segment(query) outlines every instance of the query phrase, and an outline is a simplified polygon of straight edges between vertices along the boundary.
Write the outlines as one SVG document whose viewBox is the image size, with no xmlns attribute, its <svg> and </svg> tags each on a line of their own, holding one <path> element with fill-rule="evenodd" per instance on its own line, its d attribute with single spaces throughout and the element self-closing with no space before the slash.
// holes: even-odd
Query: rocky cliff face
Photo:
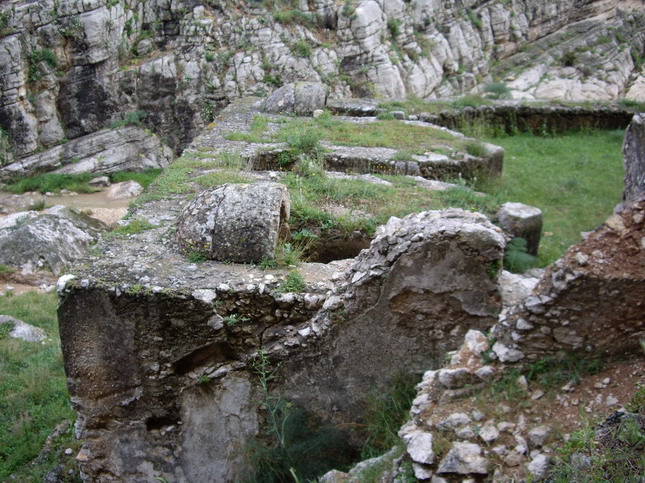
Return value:
<svg viewBox="0 0 645 483">
<path fill-rule="evenodd" d="M 635 98 L 642 96 L 641 60 L 643 52 L 642 7 L 638 2 L 595 0 L 506 1 L 370 0 L 339 2 L 316 0 L 293 2 L 245 2 L 181 0 L 76 0 L 12 1 L 4 3 L 0 16 L 0 117 L 2 164 L 92 133 L 122 119 L 144 124 L 175 150 L 183 147 L 223 104 L 240 95 L 264 94 L 291 80 L 321 80 L 330 86 L 334 96 L 437 97 L 478 89 L 493 81 L 506 81 L 516 97 L 554 97 L 570 99 L 614 99 L 626 93 Z"/>
</svg>

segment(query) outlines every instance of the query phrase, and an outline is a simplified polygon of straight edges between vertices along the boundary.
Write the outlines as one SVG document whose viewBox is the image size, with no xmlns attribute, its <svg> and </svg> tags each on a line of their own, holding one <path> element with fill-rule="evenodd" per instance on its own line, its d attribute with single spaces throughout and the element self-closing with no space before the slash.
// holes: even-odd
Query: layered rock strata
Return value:
<svg viewBox="0 0 645 483">
<path fill-rule="evenodd" d="M 240 95 L 264 95 L 285 83 L 305 80 L 326 83 L 335 97 L 363 96 L 436 98 L 484 88 L 492 82 L 507 83 L 513 97 L 574 99 L 616 99 L 626 93 L 636 99 L 641 97 L 643 44 L 642 5 L 630 1 L 610 2 L 603 0 L 530 2 L 526 1 L 503 2 L 475 0 L 449 5 L 434 0 L 394 1 L 359 0 L 341 4 L 327 0 L 300 3 L 298 10 L 278 7 L 272 12 L 254 2 L 152 0 L 144 3 L 128 0 L 56 1 L 12 1 L 3 3 L 0 19 L 0 121 L 3 164 L 108 127 L 113 121 L 134 120 L 142 113 L 143 123 L 175 150 L 186 146 L 219 108 Z"/>
</svg>

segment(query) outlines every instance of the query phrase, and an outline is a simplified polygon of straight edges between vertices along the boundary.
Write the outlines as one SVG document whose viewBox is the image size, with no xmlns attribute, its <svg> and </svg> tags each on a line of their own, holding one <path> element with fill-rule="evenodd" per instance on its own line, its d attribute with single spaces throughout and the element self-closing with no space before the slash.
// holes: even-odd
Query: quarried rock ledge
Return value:
<svg viewBox="0 0 645 483">
<path fill-rule="evenodd" d="M 438 364 L 448 350 L 456 349 L 467 328 L 488 329 L 502 307 L 496 276 L 503 252 L 504 236 L 484 216 L 455 209 L 411 215 L 401 220 L 395 218 L 382 227 L 370 247 L 353 260 L 319 264 L 304 264 L 297 268 L 307 284 L 301 293 L 287 293 L 281 283 L 286 271 L 262 271 L 254 266 L 216 263 L 191 264 L 180 254 L 172 232 L 179 208 L 163 200 L 145 205 L 134 217 L 162 211 L 168 224 L 121 240 L 112 240 L 99 245 L 100 254 L 60 282 L 59 321 L 67 376 L 73 403 L 79 414 L 77 432 L 85 442 L 78 457 L 84 476 L 93 481 L 236 481 L 246 476 L 245 447 L 263 428 L 266 416 L 259 393 L 258 360 L 265 361 L 275 372 L 270 391 L 331 423 L 355 423 L 361 421 L 364 400 L 372 390 L 384 390 L 400 373 L 419 373 Z"/>
</svg>

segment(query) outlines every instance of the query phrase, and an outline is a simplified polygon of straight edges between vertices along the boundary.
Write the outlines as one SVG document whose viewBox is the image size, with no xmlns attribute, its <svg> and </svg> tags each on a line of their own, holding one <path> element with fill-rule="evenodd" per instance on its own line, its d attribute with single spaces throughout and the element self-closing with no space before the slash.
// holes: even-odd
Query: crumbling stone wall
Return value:
<svg viewBox="0 0 645 483">
<path fill-rule="evenodd" d="M 640 349 L 639 340 L 645 333 L 645 308 L 641 302 L 645 286 L 645 195 L 641 195 L 621 211 L 611 217 L 581 243 L 572 247 L 551 267 L 530 296 L 501 319 L 492 334 L 497 341 L 493 349 L 502 362 L 516 362 L 525 359 L 536 360 L 560 350 L 586 352 L 596 355 L 619 354 Z"/>
<path fill-rule="evenodd" d="M 227 265 L 211 262 L 198 266 L 184 262 L 175 245 L 162 243 L 168 226 L 130 238 L 126 243 L 113 240 L 105 257 L 61 280 L 59 316 L 63 351 L 72 401 L 79 414 L 77 430 L 84 443 L 79 458 L 83 473 L 93 481 L 131 480 L 151 482 L 160 477 L 170 481 L 236 481 L 243 477 L 246 442 L 257 434 L 263 418 L 255 366 L 261 353 L 276 371 L 272 391 L 328 421 L 358 422 L 362 414 L 361 402 L 374 389 L 385 389 L 392 378 L 402 372 L 420 372 L 442 359 L 445 351 L 456 348 L 461 335 L 471 326 L 484 329 L 493 324 L 502 305 L 495 278 L 503 252 L 504 235 L 483 216 L 454 209 L 443 212 L 428 212 L 390 221 L 344 275 L 321 263 L 300 268 L 309 279 L 305 293 L 280 293 L 277 277 L 252 267 Z"/>
</svg>

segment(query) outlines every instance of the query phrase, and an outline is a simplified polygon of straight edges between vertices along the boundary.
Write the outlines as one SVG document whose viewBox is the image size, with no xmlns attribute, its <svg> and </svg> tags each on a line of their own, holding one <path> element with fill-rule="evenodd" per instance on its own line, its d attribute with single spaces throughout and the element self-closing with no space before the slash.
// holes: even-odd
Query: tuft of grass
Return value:
<svg viewBox="0 0 645 483">
<path fill-rule="evenodd" d="M 570 438 L 559 451 L 557 458 L 548 476 L 548 480 L 559 483 L 574 481 L 587 482 L 608 481 L 635 482 L 640 480 L 640 476 L 645 465 L 645 423 L 642 418 L 635 414 L 617 412 L 611 416 L 595 430 L 591 422 L 586 420 L 583 428 L 571 434 Z"/>
<path fill-rule="evenodd" d="M 306 283 L 304 279 L 301 274 L 296 271 L 290 271 L 287 275 L 285 279 L 276 290 L 278 294 L 279 293 L 283 293 L 294 292 L 294 293 L 303 292 L 307 288 Z"/>
<path fill-rule="evenodd" d="M 152 224 L 146 220 L 134 219 L 129 224 L 117 227 L 110 232 L 105 234 L 103 237 L 107 239 L 117 237 L 124 237 L 128 235 L 137 234 L 152 229 L 157 228 L 157 226 Z"/>
<path fill-rule="evenodd" d="M 147 113 L 144 111 L 139 110 L 135 111 L 132 111 L 126 114 L 123 119 L 114 121 L 110 125 L 110 129 L 117 129 L 122 127 L 131 125 L 138 126 L 142 126 L 142 121 L 147 117 Z"/>
<path fill-rule="evenodd" d="M 465 150 L 469 155 L 481 158 L 485 157 L 487 153 L 486 147 L 481 142 L 477 141 L 467 141 L 465 145 Z"/>
<path fill-rule="evenodd" d="M 206 253 L 200 250 L 195 249 L 191 249 L 186 255 L 189 261 L 189 262 L 198 264 L 203 263 L 207 261 L 207 258 Z"/>
<path fill-rule="evenodd" d="M 361 458 L 366 459 L 378 456 L 401 443 L 397 433 L 399 429 L 409 416 L 409 411 L 416 394 L 415 385 L 419 379 L 411 376 L 399 376 L 393 380 L 390 391 L 386 394 L 376 393 L 371 394 L 368 399 L 365 420 L 367 438 L 361 453 Z"/>
<path fill-rule="evenodd" d="M 162 173 L 163 169 L 150 169 L 142 172 L 123 171 L 114 173 L 110 175 L 110 181 L 113 183 L 117 183 L 127 181 L 135 181 L 141 185 L 145 189 Z"/>
<path fill-rule="evenodd" d="M 46 439 L 62 420 L 74 421 L 74 413 L 71 408 L 63 366 L 56 316 L 57 294 L 43 294 L 30 292 L 12 297 L 0 297 L 0 313 L 12 316 L 30 324 L 44 329 L 48 336 L 44 344 L 26 342 L 14 339 L 0 339 L 0 438 L 0 480 L 4 481 L 14 472 L 20 481 L 43 481 L 44 475 L 60 462 L 53 457 L 36 466 L 26 465 L 38 455 Z M 71 431 L 67 431 L 61 444 L 72 446 Z"/>
<path fill-rule="evenodd" d="M 491 102 L 483 97 L 479 94 L 468 94 L 457 99 L 452 102 L 452 107 L 456 109 L 462 109 L 468 107 L 476 108 L 483 105 L 489 105 Z"/>
<path fill-rule="evenodd" d="M 299 40 L 292 44 L 290 48 L 293 54 L 298 57 L 306 58 L 310 58 L 313 50 L 311 46 L 307 41 L 303 40 Z"/>
<path fill-rule="evenodd" d="M 522 273 L 535 266 L 536 259 L 537 258 L 527 253 L 527 241 L 523 238 L 518 237 L 513 239 L 507 244 L 504 256 L 504 268 L 513 273 Z"/>
<path fill-rule="evenodd" d="M 486 85 L 484 89 L 487 94 L 489 98 L 496 99 L 503 99 L 507 97 L 510 93 L 509 88 L 503 83 L 492 83 L 487 85 Z"/>
</svg>

